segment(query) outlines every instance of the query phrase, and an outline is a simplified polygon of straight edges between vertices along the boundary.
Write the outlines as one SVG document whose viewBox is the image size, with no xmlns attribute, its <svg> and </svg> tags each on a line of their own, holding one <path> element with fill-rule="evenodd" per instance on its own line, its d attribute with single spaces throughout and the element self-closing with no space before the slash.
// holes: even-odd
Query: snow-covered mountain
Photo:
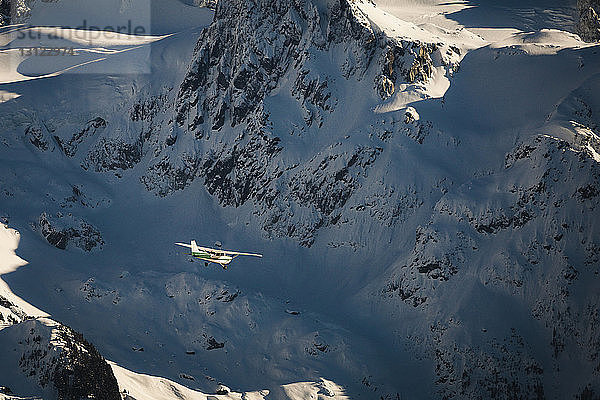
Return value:
<svg viewBox="0 0 600 400">
<path fill-rule="evenodd" d="M 471 2 L 332 0 L 232 0 L 219 2 L 213 12 L 174 0 L 152 2 L 143 35 L 103 33 L 102 40 L 76 41 L 69 27 L 86 18 L 78 2 L 30 2 L 29 25 L 3 28 L 0 166 L 0 217 L 22 234 L 18 254 L 30 263 L 3 276 L 13 292 L 52 315 L 52 320 L 9 306 L 11 326 L 0 331 L 1 340 L 26 343 L 29 353 L 54 344 L 52 337 L 84 335 L 110 364 L 123 398 L 201 398 L 205 393 L 262 398 L 593 398 L 600 393 L 599 295 L 600 59 L 598 43 L 585 43 L 576 34 L 576 4 L 531 1 L 500 6 L 488 1 Z M 225 248 L 263 252 L 262 260 L 237 260 L 226 272 L 190 262 L 171 243 L 193 239 L 208 245 L 220 240 Z M 107 1 L 96 16 L 101 27 L 143 3 Z M 18 49 L 58 44 L 77 47 L 73 58 L 32 56 Z M 7 367 L 5 386 L 24 388 L 23 369 Z M 59 396 L 37 382 L 30 391 L 15 395 Z M 48 32 L 53 16 L 60 16 L 62 28 Z M 17 35 L 25 29 L 38 34 L 35 40 Z"/>
</svg>

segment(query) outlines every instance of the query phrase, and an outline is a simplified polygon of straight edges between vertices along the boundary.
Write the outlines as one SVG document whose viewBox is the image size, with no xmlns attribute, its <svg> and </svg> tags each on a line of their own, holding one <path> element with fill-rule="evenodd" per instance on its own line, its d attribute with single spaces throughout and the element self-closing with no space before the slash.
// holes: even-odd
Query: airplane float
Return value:
<svg viewBox="0 0 600 400">
<path fill-rule="evenodd" d="M 234 259 L 239 256 L 249 256 L 262 257 L 262 254 L 249 253 L 229 251 L 198 246 L 195 240 L 192 240 L 190 244 L 184 243 L 176 243 L 174 244 L 192 249 L 190 255 L 198 259 L 205 261 L 205 265 L 208 265 L 208 261 L 222 265 L 223 269 L 227 269 L 227 265 Z"/>
</svg>

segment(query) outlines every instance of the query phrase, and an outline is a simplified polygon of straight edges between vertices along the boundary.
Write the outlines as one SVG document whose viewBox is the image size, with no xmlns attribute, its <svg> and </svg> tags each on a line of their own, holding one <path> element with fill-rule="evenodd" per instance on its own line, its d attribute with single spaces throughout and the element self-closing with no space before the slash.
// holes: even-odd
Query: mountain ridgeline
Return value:
<svg viewBox="0 0 600 400">
<path fill-rule="evenodd" d="M 254 379 L 281 385 L 335 375 L 353 393 L 387 399 L 402 397 L 525 399 L 559 398 L 596 399 L 600 393 L 600 181 L 600 60 L 597 45 L 583 42 L 595 33 L 593 26 L 580 36 L 557 29 L 510 33 L 500 28 L 504 39 L 491 42 L 461 26 L 416 25 L 389 15 L 370 0 L 232 0 L 206 3 L 216 7 L 212 24 L 199 31 L 196 46 L 173 63 L 167 39 L 152 44 L 155 75 L 130 77 L 76 77 L 66 83 L 57 77 L 59 94 L 81 93 L 90 85 L 90 97 L 111 99 L 74 105 L 76 101 L 42 97 L 37 104 L 24 95 L 2 105 L 6 153 L 51 182 L 42 188 L 9 168 L 1 177 L 0 217 L 10 218 L 56 253 L 73 255 L 64 268 L 85 284 L 63 284 L 66 298 L 93 311 L 137 316 L 119 326 L 146 349 L 140 364 L 200 388 L 209 367 L 246 384 Z M 178 265 L 170 243 L 179 231 L 206 236 L 247 237 L 265 248 L 260 267 L 232 269 L 219 276 Z M 59 328 L 65 343 L 84 343 L 70 353 L 93 358 L 89 362 L 106 373 L 97 355 L 72 330 Z M 87 321 L 117 356 L 109 326 Z M 364 338 L 385 354 L 374 360 L 355 344 Z M 187 346 L 181 370 L 172 355 L 182 342 Z M 286 308 L 296 295 L 310 311 Z M 14 211 L 29 197 L 37 198 L 22 211 Z M 120 206 L 134 228 L 121 222 Z M 423 375 L 405 365 L 425 365 Z M 251 361 L 240 366 L 235 352 Z M 55 299 L 54 288 L 39 296 Z M 240 290 L 232 282 L 253 282 Z M 90 266 L 79 265 L 92 252 Z M 110 258 L 120 248 L 126 256 Z M 144 306 L 151 316 L 139 317 Z M 586 2 L 589 17 L 596 11 Z"/>
<path fill-rule="evenodd" d="M 390 117 L 373 126 L 371 116 L 361 120 L 344 121 L 344 114 L 350 110 L 364 113 L 365 103 L 374 105 L 394 93 L 396 84 L 427 81 L 437 65 L 453 71 L 460 50 L 446 44 L 390 38 L 370 24 L 366 16 L 354 2 L 339 1 L 321 2 L 301 1 L 295 2 L 263 1 L 257 6 L 235 1 L 218 4 L 214 23 L 204 31 L 195 50 L 192 63 L 179 89 L 175 103 L 175 121 L 164 144 L 179 150 L 162 152 L 159 162 L 149 167 L 142 180 L 148 189 L 162 196 L 184 187 L 198 176 L 223 207 L 251 206 L 267 237 L 292 237 L 305 246 L 311 246 L 319 229 L 351 219 L 359 206 L 357 193 L 362 187 L 390 198 L 375 206 L 382 223 L 393 226 L 399 217 L 398 203 L 404 200 L 411 209 L 421 201 L 399 194 L 390 194 L 390 189 L 368 179 L 371 167 L 381 155 L 387 135 L 400 128 L 415 141 L 421 142 L 432 126 L 401 115 L 399 121 Z M 288 146 L 303 146 L 301 158 L 287 150 Z M 361 90 L 361 96 L 351 96 L 352 89 Z M 350 134 L 359 136 L 352 140 L 341 140 Z M 364 140 L 375 134 L 383 140 Z M 283 109 L 275 103 L 281 102 L 289 107 Z M 290 212 L 291 207 L 300 210 L 296 215 Z"/>
</svg>

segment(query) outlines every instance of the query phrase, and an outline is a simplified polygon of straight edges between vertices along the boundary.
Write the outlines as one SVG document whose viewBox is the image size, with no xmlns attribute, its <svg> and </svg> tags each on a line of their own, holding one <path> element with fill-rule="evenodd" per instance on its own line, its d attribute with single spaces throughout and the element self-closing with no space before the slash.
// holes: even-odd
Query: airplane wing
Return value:
<svg viewBox="0 0 600 400">
<path fill-rule="evenodd" d="M 239 252 L 231 251 L 221 251 L 222 253 L 227 254 L 238 255 L 253 256 L 262 257 L 262 254 L 250 253 Z"/>
<path fill-rule="evenodd" d="M 198 248 L 204 251 L 211 253 L 218 253 L 223 254 L 238 255 L 253 256 L 262 257 L 262 254 L 248 253 L 231 251 L 202 247 L 198 246 Z"/>
<path fill-rule="evenodd" d="M 220 252 L 220 253 L 224 252 L 216 249 L 215 249 L 199 246 L 197 246 L 198 249 L 203 251 L 211 253 L 215 253 Z"/>
<path fill-rule="evenodd" d="M 230 251 L 217 249 L 214 249 L 195 245 L 195 241 L 191 244 L 177 242 L 174 244 L 185 247 L 190 248 L 194 251 L 202 250 L 206 252 L 215 254 L 216 253 L 233 255 L 254 256 L 259 257 L 263 257 L 263 254 L 250 253 Z"/>
</svg>

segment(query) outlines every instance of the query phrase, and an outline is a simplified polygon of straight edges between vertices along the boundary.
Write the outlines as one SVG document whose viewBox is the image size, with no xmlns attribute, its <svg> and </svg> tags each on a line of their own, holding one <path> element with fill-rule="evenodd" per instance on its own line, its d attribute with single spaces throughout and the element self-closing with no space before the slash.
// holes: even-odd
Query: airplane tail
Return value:
<svg viewBox="0 0 600 400">
<path fill-rule="evenodd" d="M 195 240 L 192 240 L 191 243 L 191 247 L 192 253 L 198 253 L 199 251 L 199 249 Z"/>
</svg>

